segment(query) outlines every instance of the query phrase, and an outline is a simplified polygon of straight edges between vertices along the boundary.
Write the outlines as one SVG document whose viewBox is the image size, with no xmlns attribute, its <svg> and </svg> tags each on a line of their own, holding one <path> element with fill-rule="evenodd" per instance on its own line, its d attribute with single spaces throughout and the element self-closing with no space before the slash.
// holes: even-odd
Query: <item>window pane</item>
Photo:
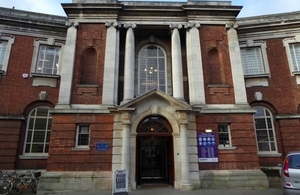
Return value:
<svg viewBox="0 0 300 195">
<path fill-rule="evenodd" d="M 138 63 L 139 68 L 138 85 L 138 89 L 136 90 L 138 94 L 142 94 L 150 90 L 155 89 L 159 89 L 165 92 L 166 91 L 165 82 L 166 82 L 165 75 L 165 58 L 164 53 L 159 47 L 155 46 L 147 46 L 143 48 L 140 50 L 138 58 L 139 58 L 139 65 Z"/>
<path fill-rule="evenodd" d="M 45 131 L 35 131 L 33 139 L 33 142 L 44 142 L 45 138 Z"/>
<path fill-rule="evenodd" d="M 259 118 L 255 120 L 256 124 L 256 129 L 266 129 L 266 124 L 265 119 L 261 119 Z"/>
<path fill-rule="evenodd" d="M 300 71 L 300 44 L 290 44 L 290 54 L 292 59 L 293 67 L 294 71 Z"/>
<path fill-rule="evenodd" d="M 31 111 L 31 112 L 28 118 L 27 136 L 26 140 L 25 153 L 46 153 L 48 152 L 44 150 L 45 146 L 49 144 L 51 129 L 51 121 L 52 123 L 51 117 L 53 117 L 48 114 L 49 113 L 49 109 L 48 107 L 40 106 L 42 107 L 38 107 Z"/>
<path fill-rule="evenodd" d="M 85 146 L 89 144 L 89 126 L 80 126 L 78 127 L 77 140 L 77 145 L 80 146 Z"/>
<path fill-rule="evenodd" d="M 38 55 L 36 71 L 37 73 L 50 74 L 57 74 L 58 63 L 59 61 L 60 48 L 58 47 L 49 46 L 41 45 L 39 49 L 39 53 Z"/>
<path fill-rule="evenodd" d="M 4 65 L 4 61 L 6 54 L 7 45 L 7 41 L 0 40 L 0 70 L 2 70 Z"/>
<path fill-rule="evenodd" d="M 229 129 L 228 125 L 218 125 L 219 143 L 220 144 L 225 146 L 226 145 L 230 145 L 230 142 Z"/>
<path fill-rule="evenodd" d="M 249 47 L 247 48 L 242 48 L 241 51 L 242 62 L 243 66 L 244 74 L 247 75 L 264 74 L 265 72 L 265 70 L 263 62 L 263 58 L 260 47 Z"/>
<path fill-rule="evenodd" d="M 78 141 L 78 145 L 88 145 L 88 141 L 89 135 L 85 134 L 81 134 L 80 136 L 79 134 Z"/>
<path fill-rule="evenodd" d="M 44 151 L 44 145 L 42 144 L 33 144 L 32 146 L 31 153 L 43 153 Z"/>
<path fill-rule="evenodd" d="M 272 114 L 268 110 L 263 107 L 258 106 L 254 108 L 258 111 L 254 114 L 255 129 L 256 131 L 256 139 L 258 147 L 258 150 L 263 152 L 270 151 L 276 151 L 276 141 L 273 123 L 272 120 Z"/>
<path fill-rule="evenodd" d="M 270 151 L 270 148 L 268 143 L 266 142 L 262 142 L 264 143 L 258 143 L 258 147 L 259 151 Z"/>
</svg>

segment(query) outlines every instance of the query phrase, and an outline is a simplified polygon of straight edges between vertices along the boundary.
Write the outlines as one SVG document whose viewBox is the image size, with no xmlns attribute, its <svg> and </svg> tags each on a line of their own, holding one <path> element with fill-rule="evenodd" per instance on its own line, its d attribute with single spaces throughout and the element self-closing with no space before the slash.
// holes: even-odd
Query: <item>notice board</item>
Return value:
<svg viewBox="0 0 300 195">
<path fill-rule="evenodd" d="M 218 149 L 216 139 L 216 135 L 212 132 L 210 133 L 198 133 L 197 136 L 198 154 L 198 156 L 199 162 L 204 163 L 214 162 L 218 162 Z"/>
</svg>

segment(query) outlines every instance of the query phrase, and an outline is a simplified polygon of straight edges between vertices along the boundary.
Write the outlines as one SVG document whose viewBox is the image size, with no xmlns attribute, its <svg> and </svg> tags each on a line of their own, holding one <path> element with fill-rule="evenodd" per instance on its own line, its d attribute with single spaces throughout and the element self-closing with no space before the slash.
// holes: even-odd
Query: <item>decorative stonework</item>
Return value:
<svg viewBox="0 0 300 195">
<path fill-rule="evenodd" d="M 122 27 L 127 28 L 132 28 L 132 29 L 136 28 L 137 25 L 134 23 L 126 23 L 122 25 L 124 26 Z"/>
<path fill-rule="evenodd" d="M 238 29 L 238 24 L 234 22 L 230 23 L 228 23 L 225 25 L 225 29 L 228 30 L 232 29 L 232 28 L 236 30 Z"/>
<path fill-rule="evenodd" d="M 66 21 L 66 24 L 64 24 L 68 27 L 74 26 L 74 27 L 78 28 L 79 26 L 79 22 L 77 21 L 74 22 Z"/>
<path fill-rule="evenodd" d="M 178 28 L 176 29 L 180 29 L 184 26 L 181 24 L 171 24 L 169 25 L 170 29 L 174 30 L 172 29 Z"/>
<path fill-rule="evenodd" d="M 108 21 L 107 22 L 106 20 L 105 25 L 107 28 L 111 27 L 111 26 L 116 28 L 120 28 L 121 26 L 118 22 Z"/>
<path fill-rule="evenodd" d="M 190 22 L 188 22 L 185 26 L 186 29 L 190 29 L 196 27 L 194 28 L 198 28 L 202 25 L 200 23 Z"/>
</svg>

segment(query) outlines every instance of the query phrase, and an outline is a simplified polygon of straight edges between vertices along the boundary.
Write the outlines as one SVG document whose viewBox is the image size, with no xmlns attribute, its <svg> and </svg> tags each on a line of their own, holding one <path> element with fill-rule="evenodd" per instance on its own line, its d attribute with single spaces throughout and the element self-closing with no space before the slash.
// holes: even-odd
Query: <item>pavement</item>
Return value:
<svg viewBox="0 0 300 195">
<path fill-rule="evenodd" d="M 172 189 L 166 189 L 141 189 L 135 190 L 131 192 L 128 192 L 128 195 L 281 195 L 283 194 L 282 190 L 278 189 L 258 190 L 225 190 L 211 189 L 207 189 L 188 191 L 180 191 Z M 112 191 L 104 191 L 98 190 L 100 191 L 93 191 L 71 192 L 64 192 L 56 194 L 54 195 L 108 195 L 112 195 Z M 124 193 L 119 195 L 125 195 Z"/>
<path fill-rule="evenodd" d="M 190 191 L 185 191 L 175 190 L 174 188 L 170 187 L 145 187 L 147 188 L 142 188 L 138 189 L 128 192 L 128 195 L 282 195 L 283 193 L 282 189 L 278 188 L 263 189 L 250 190 L 246 189 L 202 189 Z M 106 190 L 99 190 L 95 191 L 91 191 L 65 192 L 54 193 L 53 195 L 112 195 L 112 191 Z M 124 193 L 122 194 L 119 193 L 115 195 L 125 195 Z"/>
</svg>

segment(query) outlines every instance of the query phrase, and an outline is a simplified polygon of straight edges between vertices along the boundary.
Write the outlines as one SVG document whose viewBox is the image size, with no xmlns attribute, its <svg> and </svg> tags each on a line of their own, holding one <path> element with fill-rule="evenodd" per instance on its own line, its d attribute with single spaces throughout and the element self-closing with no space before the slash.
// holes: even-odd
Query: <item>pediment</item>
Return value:
<svg viewBox="0 0 300 195">
<path fill-rule="evenodd" d="M 187 110 L 192 110 L 192 107 L 190 105 L 183 101 L 177 99 L 167 94 L 160 90 L 155 89 L 143 94 L 128 102 L 119 106 L 118 107 L 119 110 L 128 109 L 133 109 L 146 104 L 158 104 L 156 103 L 166 106 L 171 106 L 177 110 L 184 110 L 189 111 Z"/>
</svg>

